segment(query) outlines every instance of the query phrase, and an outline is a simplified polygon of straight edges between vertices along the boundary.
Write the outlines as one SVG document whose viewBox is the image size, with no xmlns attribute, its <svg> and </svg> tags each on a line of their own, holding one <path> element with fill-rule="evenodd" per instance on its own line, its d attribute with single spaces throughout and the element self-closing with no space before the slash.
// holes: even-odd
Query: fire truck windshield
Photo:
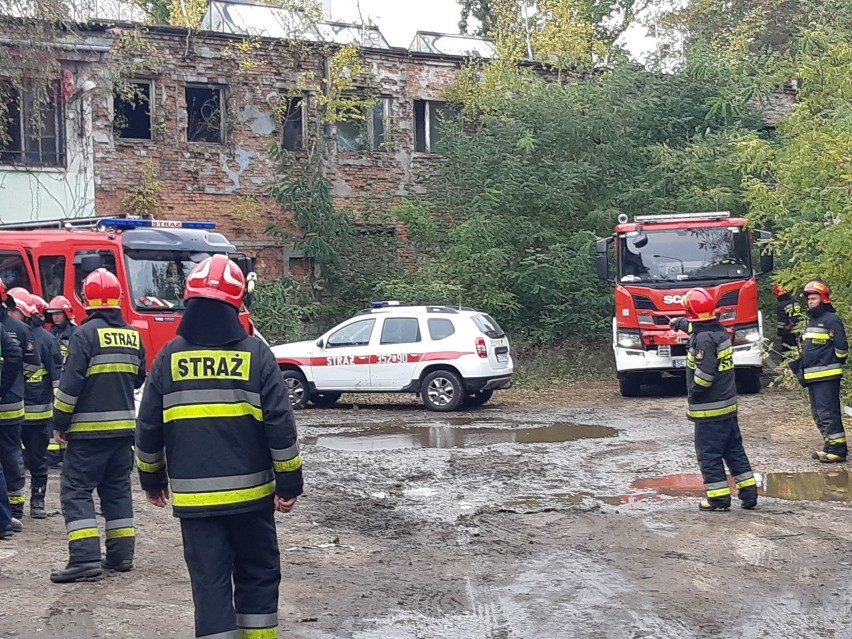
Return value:
<svg viewBox="0 0 852 639">
<path fill-rule="evenodd" d="M 210 255 L 206 253 L 193 253 L 181 251 L 167 251 L 138 249 L 125 251 L 126 265 L 133 303 L 137 311 L 172 312 L 184 310 L 183 296 L 185 283 L 187 277 L 197 263 Z"/>
<path fill-rule="evenodd" d="M 742 279 L 751 276 L 752 270 L 748 234 L 742 228 L 720 227 L 664 230 L 646 230 L 638 234 L 628 233 L 619 237 L 619 279 L 622 283 L 641 282 L 658 282 Z"/>
</svg>

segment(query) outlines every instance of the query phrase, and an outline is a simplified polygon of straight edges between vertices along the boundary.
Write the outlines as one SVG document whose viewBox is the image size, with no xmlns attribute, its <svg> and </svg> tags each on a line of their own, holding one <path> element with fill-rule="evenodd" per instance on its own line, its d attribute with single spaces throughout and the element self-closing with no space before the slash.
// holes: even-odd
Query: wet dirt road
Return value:
<svg viewBox="0 0 852 639">
<path fill-rule="evenodd" d="M 746 448 L 760 477 L 762 499 L 756 512 L 698 513 L 696 505 L 701 489 L 682 395 L 620 399 L 613 384 L 593 383 L 528 392 L 497 393 L 492 404 L 478 410 L 447 415 L 428 413 L 412 399 L 298 412 L 307 486 L 292 516 L 278 516 L 285 579 L 281 594 L 281 636 L 301 639 L 564 638 L 747 638 L 852 637 L 852 521 L 848 499 L 852 480 L 844 466 L 825 468 L 808 458 L 818 439 L 798 392 L 773 390 L 740 399 Z M 168 513 L 152 508 L 136 493 L 137 570 L 90 583 L 59 587 L 48 582 L 49 569 L 65 562 L 63 526 L 58 515 L 41 522 L 25 521 L 28 530 L 11 542 L 0 542 L 0 637 L 107 638 L 192 637 L 192 608 L 177 522 Z M 52 478 L 48 505 L 57 508 L 56 479 Z"/>
</svg>

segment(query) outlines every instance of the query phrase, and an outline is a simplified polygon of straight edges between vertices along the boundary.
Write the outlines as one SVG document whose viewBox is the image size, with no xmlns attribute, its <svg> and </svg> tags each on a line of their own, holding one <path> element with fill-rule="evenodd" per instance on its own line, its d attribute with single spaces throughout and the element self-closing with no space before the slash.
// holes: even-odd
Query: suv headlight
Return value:
<svg viewBox="0 0 852 639">
<path fill-rule="evenodd" d="M 638 332 L 624 331 L 617 331 L 616 336 L 616 343 L 619 347 L 626 348 L 631 348 L 638 349 L 642 348 L 642 343 L 641 336 Z"/>
<path fill-rule="evenodd" d="M 734 344 L 758 343 L 762 338 L 760 331 L 758 326 L 746 326 L 736 330 L 734 336 Z"/>
</svg>

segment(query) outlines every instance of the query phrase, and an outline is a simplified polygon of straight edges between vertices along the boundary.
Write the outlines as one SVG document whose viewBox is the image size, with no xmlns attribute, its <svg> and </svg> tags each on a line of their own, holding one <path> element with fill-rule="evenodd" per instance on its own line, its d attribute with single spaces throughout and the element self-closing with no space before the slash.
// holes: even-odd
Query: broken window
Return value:
<svg viewBox="0 0 852 639">
<path fill-rule="evenodd" d="M 224 88 L 220 86 L 204 85 L 188 85 L 185 89 L 186 106 L 188 122 L 187 129 L 187 141 L 192 142 L 204 142 L 220 144 L 224 142 Z"/>
<path fill-rule="evenodd" d="M 304 110 L 303 98 L 299 97 L 287 97 L 285 116 L 282 128 L 283 130 L 283 138 L 282 143 L 285 150 L 296 151 L 304 149 L 304 123 L 303 108 Z"/>
<path fill-rule="evenodd" d="M 59 103 L 59 83 L 29 80 L 19 84 L 6 80 L 0 80 L 0 163 L 33 166 L 65 166 L 65 148 L 63 111 Z"/>
<path fill-rule="evenodd" d="M 134 81 L 121 81 L 116 83 L 114 93 L 114 128 L 119 138 L 152 140 L 151 112 L 152 108 L 152 83 L 148 81 Z"/>
<path fill-rule="evenodd" d="M 460 113 L 458 108 L 445 102 L 439 101 L 414 100 L 415 126 L 415 152 L 440 153 L 445 151 L 442 127 L 444 122 L 458 120 Z"/>
<path fill-rule="evenodd" d="M 336 133 L 338 151 L 352 151 L 385 150 L 388 146 L 389 139 L 388 134 L 389 124 L 390 98 L 379 98 L 372 108 L 367 109 L 361 117 L 341 121 L 336 124 Z"/>
</svg>

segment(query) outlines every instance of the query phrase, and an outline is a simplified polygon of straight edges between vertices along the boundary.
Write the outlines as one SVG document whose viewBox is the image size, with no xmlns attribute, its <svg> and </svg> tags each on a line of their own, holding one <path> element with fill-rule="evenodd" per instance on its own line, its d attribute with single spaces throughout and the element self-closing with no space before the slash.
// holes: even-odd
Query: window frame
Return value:
<svg viewBox="0 0 852 639">
<path fill-rule="evenodd" d="M 66 255 L 62 254 L 46 254 L 44 255 L 39 255 L 36 259 L 38 270 L 39 280 L 43 297 L 48 302 L 54 297 L 65 294 L 65 287 L 68 261 Z M 59 280 L 59 291 L 55 293 L 50 293 L 45 277 L 47 269 L 43 264 L 43 260 L 55 260 L 57 264 L 61 264 L 61 274 Z"/>
<path fill-rule="evenodd" d="M 227 107 L 228 91 L 227 93 L 228 86 L 224 84 L 193 82 L 188 82 L 184 84 L 184 103 L 186 118 L 186 141 L 190 144 L 206 144 L 225 145 L 227 141 L 226 128 L 226 120 L 225 115 Z M 219 139 L 215 141 L 204 139 L 190 139 L 191 125 L 193 121 L 190 114 L 190 103 L 188 98 L 187 91 L 200 89 L 218 92 L 219 100 L 218 108 L 219 114 Z"/>
<path fill-rule="evenodd" d="M 46 154 L 55 156 L 55 161 L 44 161 L 43 137 L 35 138 L 27 134 L 26 124 L 31 118 L 31 112 L 36 106 L 27 106 L 27 95 L 33 96 L 34 92 L 33 85 L 34 79 L 26 77 L 20 85 L 6 77 L 0 77 L 0 83 L 9 87 L 17 99 L 17 124 L 19 144 L 19 149 L 8 147 L 0 148 L 0 166 L 24 167 L 54 169 L 65 169 L 67 165 L 67 151 L 64 101 L 61 94 L 60 84 L 58 80 L 51 80 L 53 102 L 47 109 L 52 112 L 55 135 L 53 149 Z M 35 153 L 27 148 L 29 139 L 37 139 L 39 160 L 33 161 L 27 157 Z"/>
<path fill-rule="evenodd" d="M 343 153 L 386 152 L 390 151 L 390 136 L 392 101 L 392 96 L 378 96 L 374 105 L 361 114 L 363 119 L 359 120 L 342 120 L 366 128 L 366 144 L 365 148 L 349 149 L 340 149 L 339 123 L 335 123 L 335 142 L 338 152 Z M 374 113 L 378 106 L 382 106 L 382 118 L 383 126 L 382 141 L 377 143 L 376 139 L 374 119 Z"/>
<path fill-rule="evenodd" d="M 433 145 L 439 141 L 432 141 L 432 118 L 437 117 L 437 113 L 433 114 L 433 109 L 436 110 L 442 107 L 451 108 L 456 111 L 456 117 L 460 117 L 461 113 L 457 108 L 453 107 L 449 101 L 442 100 L 414 99 L 414 129 L 415 141 L 414 148 L 416 153 L 442 154 L 441 150 L 434 149 Z M 417 107 L 418 103 L 423 104 L 423 138 L 421 141 L 418 136 L 419 126 L 417 115 L 418 108 Z"/>
<path fill-rule="evenodd" d="M 156 90 L 155 80 L 144 78 L 129 78 L 122 81 L 129 84 L 144 85 L 148 85 L 147 107 L 148 105 L 148 137 L 125 136 L 114 129 L 114 137 L 119 140 L 138 141 L 151 141 L 154 137 L 154 124 L 155 110 Z M 123 97 L 113 91 L 113 123 L 118 115 L 117 106 L 117 102 L 123 101 Z"/>
<path fill-rule="evenodd" d="M 285 98 L 287 106 L 281 124 L 281 144 L 283 149 L 293 152 L 305 151 L 305 142 L 307 138 L 307 119 L 308 95 L 292 95 Z M 290 120 L 291 108 L 292 102 L 299 100 L 298 111 L 300 120 L 299 131 L 298 146 L 291 148 L 287 143 L 287 124 Z"/>
<path fill-rule="evenodd" d="M 375 316 L 370 318 L 364 318 L 346 324 L 330 332 L 325 340 L 325 348 L 336 348 L 359 347 L 368 346 L 372 339 L 375 330 L 376 320 Z M 347 342 L 339 344 L 335 344 L 330 341 L 337 334 L 357 324 L 361 324 L 363 323 L 370 323 L 371 327 L 369 336 L 367 342 Z"/>
<path fill-rule="evenodd" d="M 121 279 L 118 272 L 119 264 L 115 249 L 110 248 L 101 248 L 97 249 L 75 249 L 72 261 L 74 281 L 74 295 L 82 305 L 85 301 L 82 292 L 82 286 L 88 274 L 82 274 L 81 261 L 83 256 L 96 254 L 102 256 L 102 266 Z M 104 253 L 112 256 L 112 269 L 109 264 L 103 257 Z"/>
<path fill-rule="evenodd" d="M 455 323 L 451 319 L 443 317 L 432 317 L 427 319 L 427 328 L 431 341 L 441 341 L 455 335 L 456 331 Z M 434 335 L 432 327 L 432 322 L 438 323 L 439 322 L 445 322 L 450 324 L 452 331 L 437 339 Z"/>
</svg>

